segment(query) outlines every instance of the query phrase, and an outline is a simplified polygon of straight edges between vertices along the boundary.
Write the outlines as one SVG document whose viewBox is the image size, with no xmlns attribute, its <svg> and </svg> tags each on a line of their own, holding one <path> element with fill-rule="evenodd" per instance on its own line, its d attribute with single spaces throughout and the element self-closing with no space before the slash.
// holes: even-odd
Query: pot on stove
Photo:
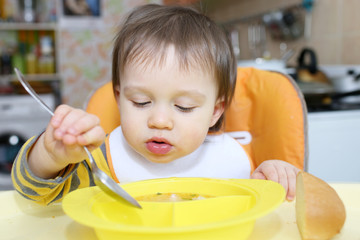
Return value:
<svg viewBox="0 0 360 240">
<path fill-rule="evenodd" d="M 315 82 L 327 84 L 331 84 L 330 83 L 326 74 L 318 69 L 317 58 L 315 51 L 309 48 L 304 48 L 301 52 L 298 59 L 297 73 L 297 78 L 299 81 L 306 82 Z"/>
<path fill-rule="evenodd" d="M 334 88 L 335 92 L 339 93 L 343 97 L 339 100 L 342 102 L 349 103 L 360 103 L 360 93 L 359 95 L 360 87 L 360 73 L 356 73 L 354 70 L 350 69 L 345 76 L 341 76 L 334 78 L 331 79 L 332 84 Z"/>
<path fill-rule="evenodd" d="M 354 70 L 350 69 L 346 72 L 348 73 L 344 76 L 340 76 L 335 78 L 330 79 L 336 92 L 340 92 L 341 93 L 354 91 L 360 89 L 360 73 L 356 73 Z"/>
</svg>

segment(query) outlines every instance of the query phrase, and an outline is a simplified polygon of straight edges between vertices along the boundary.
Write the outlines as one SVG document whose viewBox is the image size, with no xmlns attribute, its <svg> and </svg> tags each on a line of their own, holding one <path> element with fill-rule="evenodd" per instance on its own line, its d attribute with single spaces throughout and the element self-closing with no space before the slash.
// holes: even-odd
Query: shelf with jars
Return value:
<svg viewBox="0 0 360 240">
<path fill-rule="evenodd" d="M 0 0 L 0 87 L 4 87 L 9 83 L 16 80 L 13 69 L 16 67 L 22 72 L 27 80 L 32 81 L 55 81 L 60 80 L 58 53 L 58 43 L 57 4 L 57 0 Z"/>
</svg>

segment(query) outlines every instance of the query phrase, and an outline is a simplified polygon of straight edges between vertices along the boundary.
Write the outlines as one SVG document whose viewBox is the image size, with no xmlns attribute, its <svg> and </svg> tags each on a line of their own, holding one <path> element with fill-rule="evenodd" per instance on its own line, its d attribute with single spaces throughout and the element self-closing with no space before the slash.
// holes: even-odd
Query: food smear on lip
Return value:
<svg viewBox="0 0 360 240">
<path fill-rule="evenodd" d="M 146 145 L 147 149 L 151 152 L 155 154 L 161 155 L 165 155 L 166 154 L 172 149 L 172 145 L 166 142 L 162 141 L 157 141 L 153 140 L 146 143 Z"/>
</svg>

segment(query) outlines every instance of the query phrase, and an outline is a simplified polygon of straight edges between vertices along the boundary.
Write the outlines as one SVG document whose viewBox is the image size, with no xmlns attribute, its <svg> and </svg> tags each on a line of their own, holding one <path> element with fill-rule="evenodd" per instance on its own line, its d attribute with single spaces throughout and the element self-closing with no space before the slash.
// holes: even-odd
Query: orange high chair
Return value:
<svg viewBox="0 0 360 240">
<path fill-rule="evenodd" d="M 287 75 L 275 72 L 260 70 L 253 68 L 238 68 L 236 88 L 234 98 L 225 116 L 225 130 L 235 137 L 245 131 L 249 133 L 251 140 L 249 144 L 243 146 L 252 160 L 254 169 L 266 160 L 274 159 L 278 159 L 286 161 L 301 169 L 306 169 L 306 165 L 308 156 L 307 125 L 307 110 L 303 96 L 296 83 Z M 100 118 L 101 124 L 107 134 L 115 128 L 120 125 L 120 116 L 113 93 L 111 81 L 95 91 L 89 99 L 86 111 L 96 115 Z"/>
</svg>

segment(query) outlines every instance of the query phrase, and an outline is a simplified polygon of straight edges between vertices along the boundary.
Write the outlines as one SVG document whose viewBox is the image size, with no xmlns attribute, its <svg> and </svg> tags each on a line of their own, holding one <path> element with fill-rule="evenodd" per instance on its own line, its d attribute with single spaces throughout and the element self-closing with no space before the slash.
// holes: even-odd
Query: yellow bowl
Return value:
<svg viewBox="0 0 360 240">
<path fill-rule="evenodd" d="M 214 197 L 201 200 L 178 202 L 151 202 L 139 201 L 143 208 L 138 209 L 114 200 L 97 187 L 83 188 L 70 193 L 64 198 L 62 205 L 66 214 L 76 221 L 87 226 L 94 228 L 99 239 L 120 239 L 124 240 L 131 239 L 167 240 L 194 239 L 200 240 L 225 239 L 247 239 L 251 233 L 256 219 L 269 213 L 282 203 L 285 197 L 285 191 L 281 185 L 272 181 L 244 179 L 219 179 L 197 178 L 167 178 L 133 182 L 121 186 L 134 197 L 161 192 L 168 193 L 195 193 Z"/>
</svg>

